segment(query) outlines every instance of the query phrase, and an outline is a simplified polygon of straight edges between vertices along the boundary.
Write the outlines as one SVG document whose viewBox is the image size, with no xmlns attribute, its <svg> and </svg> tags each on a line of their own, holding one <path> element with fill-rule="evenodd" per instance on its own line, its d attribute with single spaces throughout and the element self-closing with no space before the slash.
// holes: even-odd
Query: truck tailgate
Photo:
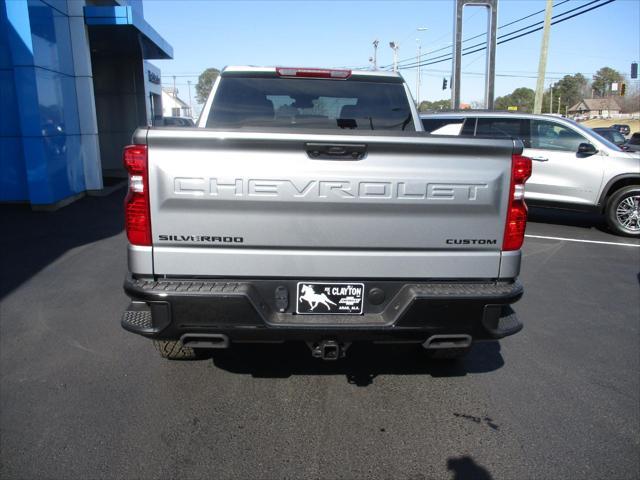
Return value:
<svg viewBox="0 0 640 480">
<path fill-rule="evenodd" d="M 500 274 L 501 249 L 508 199 L 512 154 L 520 151 L 513 141 L 442 137 L 434 138 L 418 133 L 399 135 L 337 134 L 226 132 L 198 129 L 154 129 L 147 132 L 154 274 L 217 276 L 282 276 L 306 278 L 371 278 L 382 277 L 427 278 L 498 278 Z M 359 160 L 349 155 L 350 150 L 365 151 Z"/>
</svg>

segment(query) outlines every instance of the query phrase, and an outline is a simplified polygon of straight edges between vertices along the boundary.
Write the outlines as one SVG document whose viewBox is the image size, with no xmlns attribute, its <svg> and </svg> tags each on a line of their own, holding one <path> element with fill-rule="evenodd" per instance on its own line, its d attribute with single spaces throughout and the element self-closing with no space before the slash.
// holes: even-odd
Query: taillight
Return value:
<svg viewBox="0 0 640 480">
<path fill-rule="evenodd" d="M 278 76 L 287 77 L 317 78 L 340 79 L 348 79 L 351 75 L 351 70 L 322 69 L 312 68 L 277 67 L 276 72 Z"/>
<path fill-rule="evenodd" d="M 149 202 L 147 148 L 147 145 L 129 145 L 124 148 L 123 159 L 124 166 L 128 172 L 129 176 L 129 188 L 125 200 L 125 223 L 128 240 L 132 245 L 149 246 L 152 244 Z"/>
<path fill-rule="evenodd" d="M 516 154 L 512 154 L 512 166 L 508 209 L 503 244 L 503 251 L 511 251 L 520 249 L 523 244 L 528 211 L 524 198 L 526 180 L 531 176 L 532 170 L 532 162 L 530 158 Z"/>
</svg>

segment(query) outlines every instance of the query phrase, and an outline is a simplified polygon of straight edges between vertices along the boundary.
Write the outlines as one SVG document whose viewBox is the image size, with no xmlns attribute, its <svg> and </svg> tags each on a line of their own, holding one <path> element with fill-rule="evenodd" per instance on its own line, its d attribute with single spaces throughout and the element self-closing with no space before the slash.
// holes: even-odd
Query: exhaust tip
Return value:
<svg viewBox="0 0 640 480">
<path fill-rule="evenodd" d="M 229 347 L 229 340 L 226 334 L 184 334 L 180 339 L 181 343 L 186 347 L 195 348 L 220 349 L 224 349 Z"/>
<path fill-rule="evenodd" d="M 468 348 L 472 342 L 472 337 L 469 335 L 462 334 L 458 335 L 434 335 L 430 337 L 423 343 L 423 347 L 428 350 L 447 349 L 455 349 L 459 348 L 461 349 Z"/>
</svg>

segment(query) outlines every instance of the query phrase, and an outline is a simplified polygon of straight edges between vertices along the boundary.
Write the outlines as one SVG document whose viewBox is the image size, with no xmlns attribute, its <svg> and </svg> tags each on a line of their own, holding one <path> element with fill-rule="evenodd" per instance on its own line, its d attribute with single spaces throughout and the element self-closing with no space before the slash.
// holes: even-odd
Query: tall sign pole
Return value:
<svg viewBox="0 0 640 480">
<path fill-rule="evenodd" d="M 550 29 L 552 14 L 553 0 L 546 0 L 546 7 L 542 41 L 539 62 L 538 73 L 534 104 L 534 114 L 540 114 L 542 109 L 543 96 L 544 92 L 544 84 L 548 52 Z"/>
<path fill-rule="evenodd" d="M 495 65 L 495 57 L 497 41 L 497 24 L 498 0 L 456 0 L 455 5 L 453 47 L 453 59 L 451 84 L 452 108 L 457 111 L 460 108 L 461 88 L 462 33 L 463 11 L 465 6 L 485 7 L 488 11 L 488 33 L 486 46 L 487 48 L 485 72 L 485 108 L 492 110 L 494 105 Z"/>
</svg>

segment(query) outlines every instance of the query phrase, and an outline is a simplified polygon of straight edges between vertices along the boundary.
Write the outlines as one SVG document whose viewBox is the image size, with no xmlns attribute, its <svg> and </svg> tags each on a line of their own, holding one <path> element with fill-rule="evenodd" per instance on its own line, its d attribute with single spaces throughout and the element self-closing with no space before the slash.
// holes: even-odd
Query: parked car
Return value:
<svg viewBox="0 0 640 480">
<path fill-rule="evenodd" d="M 533 205 L 566 209 L 587 210 L 603 213 L 612 231 L 620 235 L 640 237 L 640 154 L 623 151 L 617 146 L 593 131 L 569 119 L 539 115 L 517 113 L 464 111 L 462 112 L 422 116 L 424 129 L 434 135 L 445 134 L 473 137 L 506 138 L 520 139 L 525 145 L 524 154 L 535 162 L 532 175 L 527 184 L 525 195 L 528 204 Z"/>
<path fill-rule="evenodd" d="M 622 135 L 626 136 L 630 134 L 630 126 L 626 124 L 614 124 L 610 127 L 614 129 L 615 129 L 621 133 Z"/>
<path fill-rule="evenodd" d="M 123 328 L 155 340 L 161 355 L 167 358 L 192 358 L 197 348 L 226 348 L 237 342 L 306 341 L 313 356 L 332 361 L 342 356 L 352 341 L 420 343 L 429 356 L 453 358 L 464 355 L 474 341 L 500 338 L 517 333 L 523 326 L 509 305 L 518 300 L 524 291 L 517 281 L 527 216 L 522 193 L 532 162 L 522 155 L 522 143 L 506 139 L 463 139 L 426 136 L 405 82 L 397 73 L 296 68 L 227 67 L 217 78 L 195 129 L 139 128 L 123 155 L 130 176 L 130 189 L 125 205 L 129 272 L 123 288 L 132 301 L 121 320 Z"/>
<path fill-rule="evenodd" d="M 616 145 L 623 150 L 627 150 L 626 145 L 626 140 L 623 134 L 616 129 L 612 128 L 596 127 L 597 128 L 592 128 L 592 130 L 612 143 Z"/>
<path fill-rule="evenodd" d="M 635 132 L 626 143 L 625 146 L 626 146 L 628 151 L 636 152 L 640 152 L 640 132 Z"/>
</svg>

